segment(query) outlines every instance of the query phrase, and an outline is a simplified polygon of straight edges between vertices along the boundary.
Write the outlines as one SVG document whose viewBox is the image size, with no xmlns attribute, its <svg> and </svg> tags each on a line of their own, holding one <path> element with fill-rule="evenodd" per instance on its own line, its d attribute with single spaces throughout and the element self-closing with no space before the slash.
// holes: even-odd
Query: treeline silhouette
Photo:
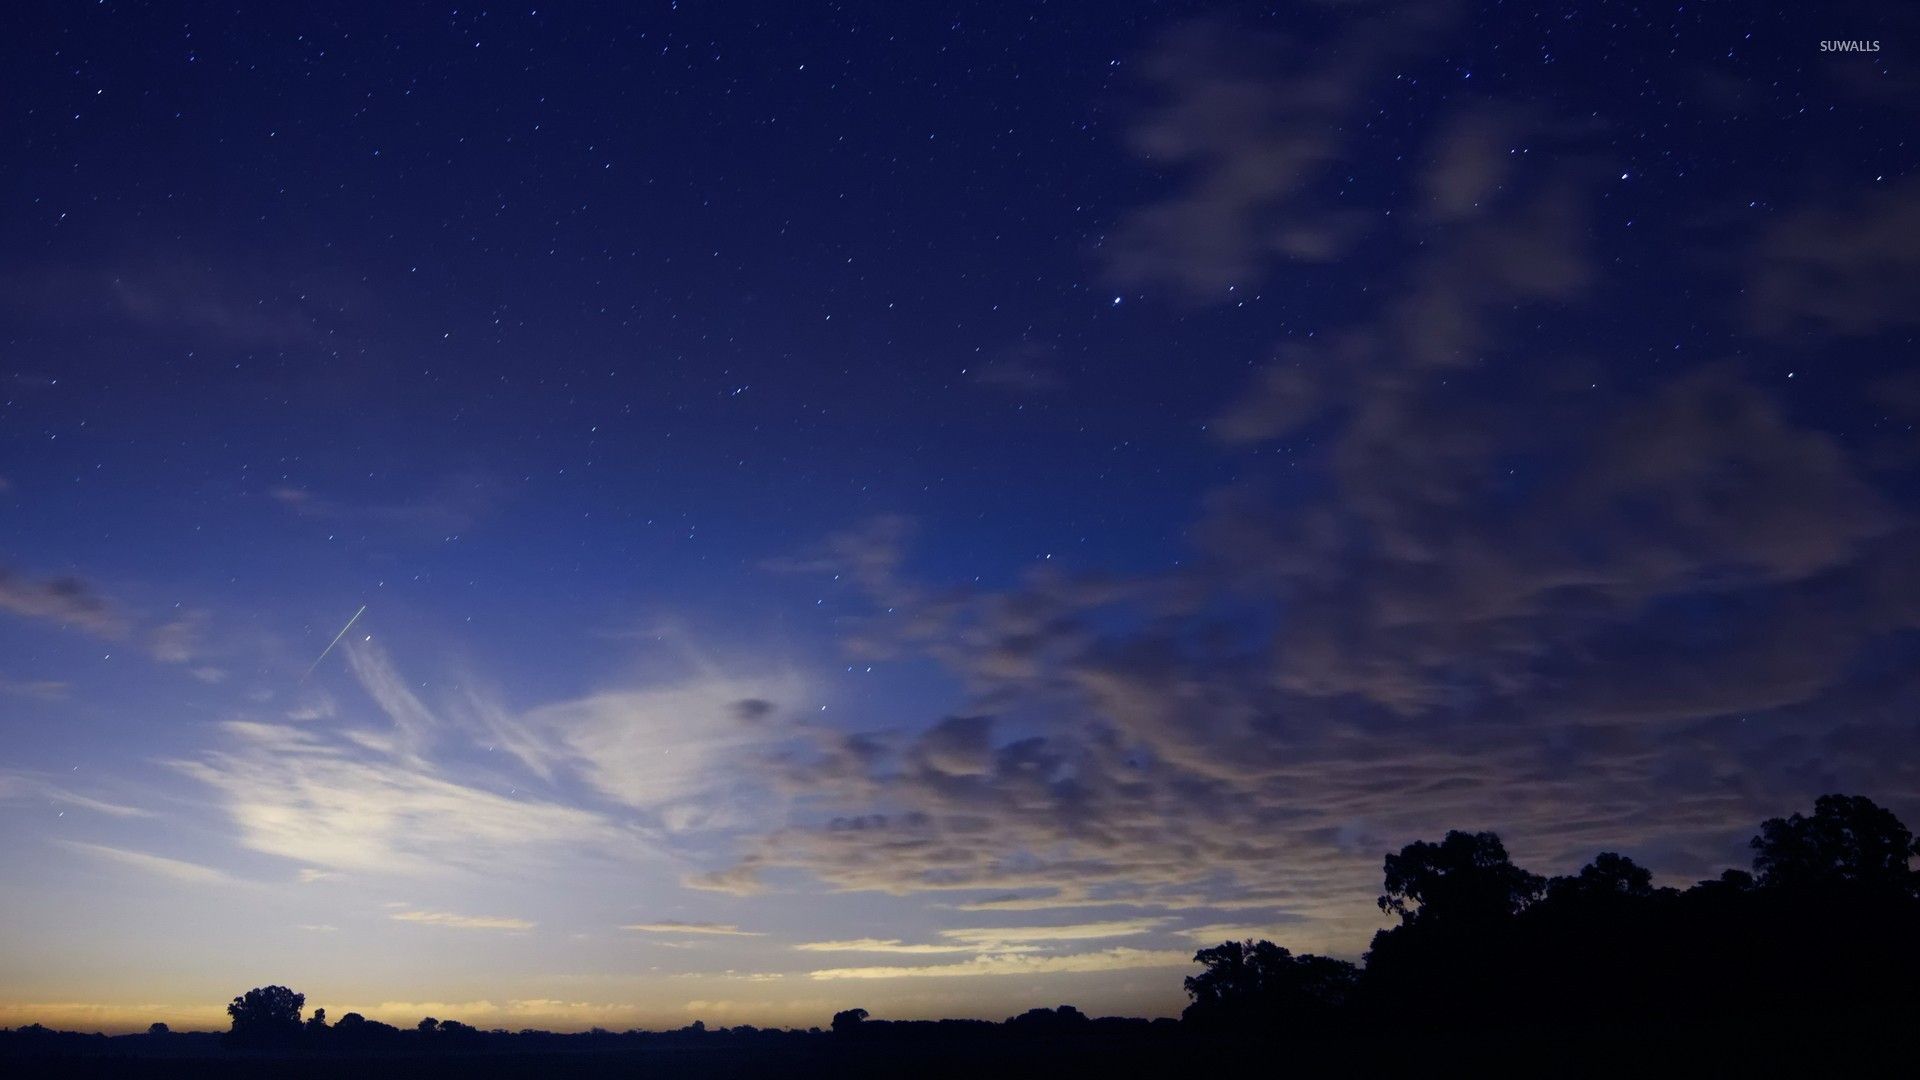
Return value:
<svg viewBox="0 0 1920 1080">
<path fill-rule="evenodd" d="M 277 1075 L 303 1057 L 322 1062 L 315 1075 L 337 1075 L 343 1061 L 407 1060 L 412 1075 L 500 1075 L 516 1062 L 539 1075 L 644 1065 L 651 1074 L 964 1075 L 1090 1071 L 1108 1075 L 1159 1075 L 1226 1068 L 1249 1052 L 1302 1067 L 1372 1072 L 1443 1063 L 1486 1074 L 1698 1068 L 1709 1072 L 1859 1067 L 1909 1053 L 1920 984 L 1920 845 L 1895 815 L 1862 796 L 1826 795 L 1810 814 L 1767 820 L 1752 841 L 1752 871 L 1732 870 L 1683 890 L 1654 886 L 1650 872 L 1617 852 L 1602 852 L 1575 874 L 1545 879 L 1514 864 L 1497 834 L 1457 832 L 1386 855 L 1379 906 L 1399 923 L 1377 933 L 1360 964 L 1291 951 L 1270 941 L 1230 941 L 1197 951 L 1182 1019 L 1091 1018 L 1070 1006 L 1031 1010 L 1004 1020 L 886 1021 L 856 1007 L 834 1014 L 826 1030 L 688 1027 L 672 1031 L 508 1032 L 428 1017 L 406 1030 L 350 1012 L 331 1022 L 322 1008 L 304 1017 L 305 997 L 283 985 L 257 988 L 231 1000 L 228 1032 L 178 1034 L 157 1023 L 143 1036 L 77 1035 L 34 1026 L 0 1033 L 0 1056 L 47 1065 L 63 1059 L 176 1060 L 212 1076 L 219 1060 L 273 1060 Z"/>
<path fill-rule="evenodd" d="M 1269 942 L 1225 943 L 1195 955 L 1205 970 L 1185 981 L 1192 1002 L 1182 1018 L 1188 1026 L 1290 1035 L 1307 1032 L 1415 1038 L 1502 1029 L 1573 1040 L 1626 1035 L 1645 1043 L 1797 1048 L 1825 1042 L 1869 1046 L 1912 1024 L 1920 995 L 1920 880 L 1909 864 L 1920 848 L 1896 816 L 1862 796 L 1827 795 L 1818 799 L 1813 815 L 1768 819 L 1751 842 L 1753 872 L 1733 870 L 1684 890 L 1654 887 L 1649 871 L 1618 853 L 1603 852 L 1575 874 L 1547 879 L 1516 866 L 1495 833 L 1449 832 L 1441 842 L 1416 842 L 1386 857 L 1380 908 L 1400 923 L 1376 934 L 1361 966 L 1325 957 L 1294 954 Z"/>
</svg>

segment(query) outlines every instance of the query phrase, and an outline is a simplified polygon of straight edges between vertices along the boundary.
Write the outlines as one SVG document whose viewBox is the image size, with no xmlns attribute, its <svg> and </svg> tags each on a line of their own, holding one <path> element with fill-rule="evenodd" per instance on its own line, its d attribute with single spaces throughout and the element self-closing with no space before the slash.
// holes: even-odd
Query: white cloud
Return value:
<svg viewBox="0 0 1920 1080">
<path fill-rule="evenodd" d="M 528 857 L 559 848 L 613 847 L 629 841 L 628 835 L 600 815 L 551 802 L 492 791 L 451 780 L 397 748 L 388 753 L 358 747 L 309 728 L 234 720 L 221 727 L 238 745 L 207 754 L 201 760 L 172 762 L 173 767 L 219 791 L 246 847 L 299 861 L 309 867 L 416 873 L 453 866 L 497 869 L 508 855 Z"/>
<path fill-rule="evenodd" d="M 988 948 L 1011 943 L 1102 939 L 1143 934 L 1156 929 L 1164 920 L 1157 918 L 1142 918 L 1053 926 L 952 929 L 940 931 L 940 936 L 982 948 Z"/>
<path fill-rule="evenodd" d="M 545 761 L 545 768 L 564 762 L 606 797 L 633 808 L 678 811 L 668 816 L 668 827 L 693 828 L 713 823 L 709 795 L 739 780 L 739 756 L 766 740 L 766 732 L 741 715 L 743 702 L 793 702 L 802 695 L 798 677 L 732 678 L 710 673 L 684 683 L 654 688 L 606 692 L 538 708 L 526 714 L 518 736 L 507 744 L 517 756 Z"/>
</svg>

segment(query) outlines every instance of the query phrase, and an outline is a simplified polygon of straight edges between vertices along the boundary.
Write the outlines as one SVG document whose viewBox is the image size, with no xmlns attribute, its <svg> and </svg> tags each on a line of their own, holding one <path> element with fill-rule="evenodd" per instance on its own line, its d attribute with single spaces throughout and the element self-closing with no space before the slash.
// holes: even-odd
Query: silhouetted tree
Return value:
<svg viewBox="0 0 1920 1080">
<path fill-rule="evenodd" d="M 325 1008 L 317 1008 L 306 1022 L 306 1029 L 309 1033 L 316 1034 L 323 1033 L 328 1029 Z"/>
<path fill-rule="evenodd" d="M 1890 812 L 1862 796 L 1828 794 L 1817 798 L 1812 818 L 1797 814 L 1767 820 L 1752 841 L 1754 873 L 1762 888 L 1803 888 L 1838 885 L 1866 886 L 1910 893 L 1916 888 L 1910 861 L 1920 850 L 1909 830 Z"/>
<path fill-rule="evenodd" d="M 232 1000 L 227 1009 L 232 1022 L 228 1038 L 231 1042 L 244 1045 L 262 1045 L 291 1042 L 298 1038 L 301 1028 L 301 1013 L 305 999 L 303 995 L 282 986 L 275 985 L 251 990 Z"/>
<path fill-rule="evenodd" d="M 1381 910 L 1397 913 L 1405 925 L 1464 920 L 1477 921 L 1514 915 L 1536 899 L 1544 886 L 1542 878 L 1514 866 L 1498 836 L 1491 832 L 1470 833 L 1450 830 L 1441 843 L 1415 842 L 1384 858 L 1385 892 L 1377 901 Z"/>
<path fill-rule="evenodd" d="M 1323 1017 L 1344 1003 L 1358 981 L 1358 971 L 1350 962 L 1307 954 L 1297 955 L 1269 941 L 1229 942 L 1197 951 L 1194 958 L 1205 970 L 1184 980 L 1184 986 L 1192 1001 L 1182 1019 L 1200 1025 L 1231 1026 L 1269 1025 L 1286 1020 L 1309 1022 Z"/>
<path fill-rule="evenodd" d="M 1083 1012 L 1070 1005 L 1062 1005 L 1054 1009 L 1034 1008 L 1018 1016 L 1009 1017 L 1005 1022 L 1011 1029 L 1037 1034 L 1056 1034 L 1088 1025 L 1092 1022 Z"/>
<path fill-rule="evenodd" d="M 1722 872 L 1719 878 L 1700 881 L 1691 892 L 1696 893 L 1721 894 L 1736 894 L 1753 889 L 1755 885 L 1753 875 L 1744 870 L 1730 868 Z"/>
<path fill-rule="evenodd" d="M 429 1017 L 424 1017 L 417 1025 L 416 1030 L 426 1033 L 430 1033 L 435 1031 L 439 1025 L 439 1021 L 435 1018 Z"/>
<path fill-rule="evenodd" d="M 1576 875 L 1551 878 L 1546 885 L 1546 899 L 1557 903 L 1647 897 L 1655 894 L 1650 871 L 1634 863 L 1630 858 L 1611 852 L 1602 852 Z"/>
<path fill-rule="evenodd" d="M 854 1008 L 834 1013 L 831 1022 L 831 1028 L 834 1032 L 841 1033 L 849 1032 L 868 1019 L 871 1014 L 863 1008 Z"/>
<path fill-rule="evenodd" d="M 328 1039 L 345 1044 L 365 1044 L 398 1037 L 401 1033 L 396 1027 L 381 1022 L 368 1020 L 356 1012 L 349 1012 L 341 1017 L 328 1031 Z"/>
<path fill-rule="evenodd" d="M 170 1034 L 170 1029 L 168 1025 L 162 1022 L 155 1022 L 148 1027 L 147 1034 L 151 1036 L 161 1036 Z"/>
</svg>

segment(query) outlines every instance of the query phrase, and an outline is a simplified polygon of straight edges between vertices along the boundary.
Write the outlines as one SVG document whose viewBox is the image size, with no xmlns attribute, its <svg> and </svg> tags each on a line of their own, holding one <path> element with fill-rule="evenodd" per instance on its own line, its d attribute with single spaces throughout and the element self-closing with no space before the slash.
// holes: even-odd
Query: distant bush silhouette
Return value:
<svg viewBox="0 0 1920 1080">
<path fill-rule="evenodd" d="M 1054 1034 L 1086 1028 L 1093 1022 L 1078 1009 L 1069 1005 L 1061 1005 L 1054 1009 L 1035 1008 L 1006 1020 L 1005 1025 L 1011 1029 L 1032 1034 Z"/>
</svg>

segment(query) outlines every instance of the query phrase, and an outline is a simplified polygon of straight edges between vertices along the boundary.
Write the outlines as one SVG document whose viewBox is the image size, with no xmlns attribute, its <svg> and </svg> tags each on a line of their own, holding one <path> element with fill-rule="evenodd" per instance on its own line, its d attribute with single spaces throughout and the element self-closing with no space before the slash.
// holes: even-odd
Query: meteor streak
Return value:
<svg viewBox="0 0 1920 1080">
<path fill-rule="evenodd" d="M 366 609 L 366 605 L 363 604 L 348 621 L 329 643 L 303 675 L 301 681 L 305 681 L 344 636 Z"/>
</svg>

